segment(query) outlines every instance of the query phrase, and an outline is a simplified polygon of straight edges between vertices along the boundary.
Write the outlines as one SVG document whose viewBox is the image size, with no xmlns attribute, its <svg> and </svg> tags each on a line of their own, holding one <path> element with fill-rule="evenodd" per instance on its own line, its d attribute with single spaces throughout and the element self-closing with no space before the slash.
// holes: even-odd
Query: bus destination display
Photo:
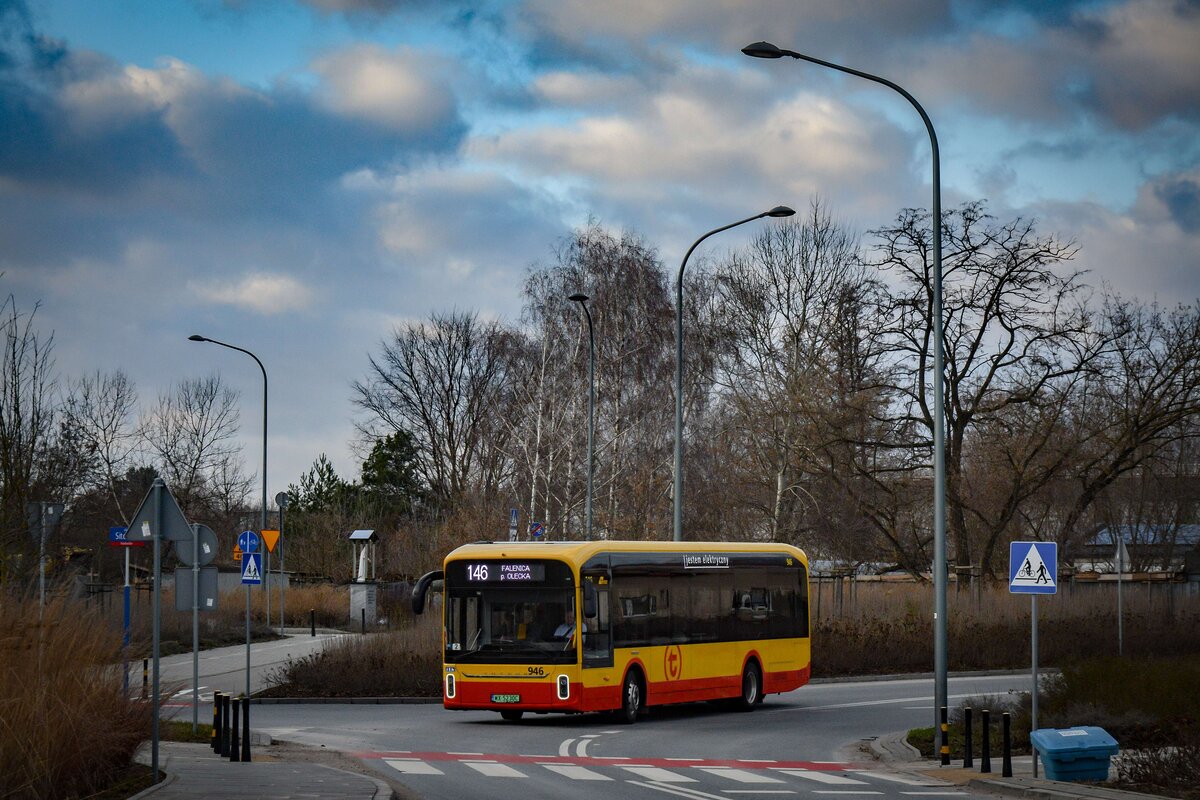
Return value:
<svg viewBox="0 0 1200 800">
<path fill-rule="evenodd" d="M 488 563 L 466 563 L 466 580 L 470 583 L 540 582 L 545 580 L 545 564 L 525 562 L 492 562 Z"/>
</svg>

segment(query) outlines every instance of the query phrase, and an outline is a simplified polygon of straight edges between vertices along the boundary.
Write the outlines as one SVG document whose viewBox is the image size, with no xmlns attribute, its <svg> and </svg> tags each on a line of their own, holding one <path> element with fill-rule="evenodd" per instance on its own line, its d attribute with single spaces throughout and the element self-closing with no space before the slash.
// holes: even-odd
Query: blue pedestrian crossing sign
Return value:
<svg viewBox="0 0 1200 800">
<path fill-rule="evenodd" d="M 1011 542 L 1010 547 L 1010 572 L 1009 585 L 1010 593 L 1037 594 L 1055 594 L 1057 590 L 1057 542 Z"/>
<path fill-rule="evenodd" d="M 248 585 L 252 584 L 256 585 L 262 583 L 261 553 L 243 553 L 242 560 L 242 578 L 241 582 Z"/>
</svg>

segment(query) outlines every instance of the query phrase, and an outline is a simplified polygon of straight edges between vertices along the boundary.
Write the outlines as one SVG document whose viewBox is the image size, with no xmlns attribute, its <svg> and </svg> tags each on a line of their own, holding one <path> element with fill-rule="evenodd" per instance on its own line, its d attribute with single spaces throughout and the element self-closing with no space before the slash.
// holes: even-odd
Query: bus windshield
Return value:
<svg viewBox="0 0 1200 800">
<path fill-rule="evenodd" d="M 576 659 L 575 593 L 569 570 L 564 565 L 548 561 L 527 573 L 504 573 L 500 564 L 469 564 L 447 571 L 445 617 L 446 640 L 445 661 L 451 663 L 574 663 Z M 512 574 L 532 576 L 513 579 Z"/>
</svg>

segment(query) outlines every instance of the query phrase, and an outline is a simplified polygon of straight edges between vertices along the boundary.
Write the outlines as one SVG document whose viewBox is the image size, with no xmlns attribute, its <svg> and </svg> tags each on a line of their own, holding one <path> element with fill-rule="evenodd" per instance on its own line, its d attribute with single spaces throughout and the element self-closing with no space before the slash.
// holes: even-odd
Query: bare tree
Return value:
<svg viewBox="0 0 1200 800">
<path fill-rule="evenodd" d="M 0 418 L 0 556 L 20 552 L 30 541 L 26 529 L 26 503 L 31 500 L 59 499 L 31 496 L 31 490 L 38 477 L 39 456 L 44 454 L 55 431 L 55 400 L 56 377 L 53 371 L 53 335 L 41 337 L 33 324 L 38 307 L 27 313 L 20 311 L 13 296 L 9 295 L 0 306 Z"/>
<path fill-rule="evenodd" d="M 245 507 L 252 479 L 241 472 L 240 448 L 236 441 L 239 428 L 238 393 L 222 385 L 218 375 L 208 377 L 182 380 L 171 392 L 160 395 L 156 406 L 148 414 L 141 426 L 144 443 L 188 518 L 198 520 L 224 515 Z"/>
<path fill-rule="evenodd" d="M 1068 548 L 1085 536 L 1089 526 L 1084 525 L 1095 503 L 1118 479 L 1144 466 L 1164 462 L 1158 458 L 1194 441 L 1200 432 L 1194 420 L 1200 411 L 1200 305 L 1182 306 L 1169 310 L 1113 296 L 1106 298 L 1101 317 L 1101 339 L 1106 345 L 1103 353 L 1075 392 L 1068 421 L 1076 450 L 1065 479 L 1058 488 L 1057 539 Z"/>
<path fill-rule="evenodd" d="M 94 453 L 97 471 L 94 484 L 104 487 L 112 501 L 118 519 L 123 523 L 128 523 L 128 514 L 133 512 L 133 508 L 123 508 L 116 483 L 134 463 L 140 439 L 136 424 L 137 393 L 135 387 L 123 371 L 119 370 L 110 374 L 94 373 L 72 383 L 63 404 L 63 413 L 68 425 L 75 431 Z"/>
<path fill-rule="evenodd" d="M 421 455 L 420 476 L 437 500 L 454 503 L 465 499 L 471 491 L 494 491 L 504 471 L 503 425 L 499 421 L 511 401 L 509 360 L 512 336 L 497 322 L 482 322 L 472 313 L 433 314 L 429 323 L 409 324 L 396 329 L 378 357 L 370 357 L 370 374 L 365 381 L 353 383 L 356 404 L 369 414 L 362 431 L 373 438 L 378 429 L 409 432 L 416 440 Z"/>
<path fill-rule="evenodd" d="M 1089 336 L 1090 318 L 1084 303 L 1081 271 L 1061 269 L 1076 253 L 1075 244 L 1038 235 L 1033 221 L 1018 219 L 1001 224 L 985 213 L 982 203 L 969 203 L 945 213 L 942 223 L 944 290 L 942 326 L 945 344 L 946 477 L 949 532 L 959 566 L 977 563 L 977 546 L 990 553 L 1017 514 L 1020 498 L 1031 490 L 1025 481 L 1045 482 L 1046 474 L 1014 468 L 1007 477 L 1012 485 L 1004 492 L 1014 501 L 988 509 L 977 504 L 963 478 L 972 433 L 1001 416 L 1013 416 L 1015 407 L 1044 403 L 1058 382 L 1071 380 L 1097 356 L 1096 338 Z M 916 444 L 923 460 L 929 456 L 932 442 L 931 346 L 935 322 L 930 317 L 932 290 L 931 237 L 927 213 L 911 209 L 902 212 L 895 227 L 877 231 L 875 265 L 895 273 L 898 280 L 888 334 L 900 379 L 893 388 L 903 400 L 900 418 L 925 431 L 924 440 Z M 1054 429 L 1044 426 L 1040 429 L 1050 436 Z"/>
</svg>

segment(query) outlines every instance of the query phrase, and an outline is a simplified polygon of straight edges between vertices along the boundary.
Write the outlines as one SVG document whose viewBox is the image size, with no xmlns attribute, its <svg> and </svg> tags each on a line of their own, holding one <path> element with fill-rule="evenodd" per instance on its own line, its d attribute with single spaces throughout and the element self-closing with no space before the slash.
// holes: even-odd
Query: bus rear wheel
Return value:
<svg viewBox="0 0 1200 800">
<path fill-rule="evenodd" d="M 745 667 L 742 678 L 742 692 L 738 704 L 739 710 L 748 711 L 753 709 L 755 705 L 762 701 L 762 685 L 761 672 L 757 664 L 751 660 Z"/>
<path fill-rule="evenodd" d="M 519 710 L 513 710 L 503 710 L 499 712 L 503 720 L 512 722 L 519 721 L 523 715 L 523 711 Z"/>
<path fill-rule="evenodd" d="M 624 724 L 631 724 L 635 722 L 642 709 L 643 703 L 643 691 L 642 684 L 639 674 L 634 670 L 630 670 L 625 678 L 622 690 L 622 706 L 618 714 L 618 720 Z"/>
</svg>

